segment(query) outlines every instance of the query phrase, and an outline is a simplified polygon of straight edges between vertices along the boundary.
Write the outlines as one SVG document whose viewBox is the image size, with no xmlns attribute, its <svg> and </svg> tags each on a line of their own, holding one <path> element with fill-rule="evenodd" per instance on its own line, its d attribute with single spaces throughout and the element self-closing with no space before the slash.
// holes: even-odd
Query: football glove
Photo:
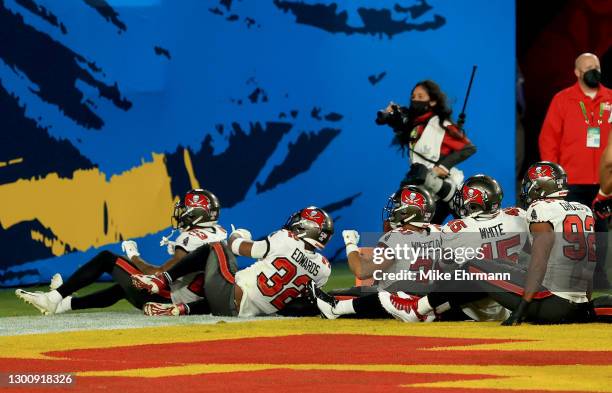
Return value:
<svg viewBox="0 0 612 393">
<path fill-rule="evenodd" d="M 248 240 L 252 240 L 252 236 L 250 232 L 246 229 L 240 228 L 236 229 L 232 223 L 231 226 L 232 231 L 230 235 L 230 237 L 235 234 L 244 239 Z"/>
<path fill-rule="evenodd" d="M 358 251 L 359 249 L 357 245 L 359 241 L 360 237 L 358 232 L 354 230 L 343 230 L 342 233 L 346 248 L 346 252 L 347 256 L 351 253 L 355 251 Z"/>
<path fill-rule="evenodd" d="M 123 251 L 127 256 L 130 260 L 133 256 L 140 256 L 136 242 L 132 240 L 127 240 L 122 242 L 121 246 Z"/>
<path fill-rule="evenodd" d="M 345 243 L 345 245 L 354 244 L 352 245 L 357 245 L 359 241 L 360 237 L 358 232 L 354 230 L 343 230 L 342 233 L 343 238 Z"/>
<path fill-rule="evenodd" d="M 600 219 L 606 219 L 612 215 L 612 194 L 607 196 L 600 191 L 599 191 L 592 203 L 593 213 Z"/>
<path fill-rule="evenodd" d="M 186 304 L 169 304 L 163 303 L 149 302 L 144 305 L 143 310 L 145 315 L 150 316 L 175 316 L 186 315 L 188 314 Z"/>
<path fill-rule="evenodd" d="M 502 323 L 503 326 L 507 326 L 520 325 L 526 316 L 526 311 L 530 303 L 523 299 L 522 298 L 521 302 L 516 310 L 512 312 L 510 316 L 504 321 Z"/>
</svg>

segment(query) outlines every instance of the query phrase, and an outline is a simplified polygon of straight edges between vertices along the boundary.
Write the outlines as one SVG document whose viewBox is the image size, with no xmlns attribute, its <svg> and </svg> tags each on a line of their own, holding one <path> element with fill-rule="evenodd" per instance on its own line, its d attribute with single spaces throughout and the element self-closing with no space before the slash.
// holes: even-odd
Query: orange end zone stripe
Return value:
<svg viewBox="0 0 612 393">
<path fill-rule="evenodd" d="M 234 275 L 230 272 L 226 256 L 222 247 L 220 243 L 213 243 L 212 246 L 217 256 L 221 273 L 226 280 L 231 284 L 235 284 L 235 280 Z"/>
</svg>

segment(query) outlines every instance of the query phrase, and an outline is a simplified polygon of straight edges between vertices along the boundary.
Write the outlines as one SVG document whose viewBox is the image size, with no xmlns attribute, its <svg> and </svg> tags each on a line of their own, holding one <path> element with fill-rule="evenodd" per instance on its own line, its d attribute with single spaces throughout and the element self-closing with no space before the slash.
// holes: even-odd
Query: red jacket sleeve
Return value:
<svg viewBox="0 0 612 393">
<path fill-rule="evenodd" d="M 545 161 L 559 162 L 560 154 L 560 143 L 562 134 L 563 122 L 562 112 L 559 97 L 555 96 L 551 102 L 547 114 L 543 123 L 539 138 L 539 147 L 541 159 Z"/>
</svg>

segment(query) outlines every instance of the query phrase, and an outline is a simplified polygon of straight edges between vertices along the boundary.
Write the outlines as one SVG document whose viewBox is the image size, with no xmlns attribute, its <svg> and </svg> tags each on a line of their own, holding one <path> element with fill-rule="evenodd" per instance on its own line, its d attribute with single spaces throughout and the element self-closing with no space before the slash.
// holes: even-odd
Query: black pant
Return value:
<svg viewBox="0 0 612 393">
<path fill-rule="evenodd" d="M 510 273 L 510 280 L 504 280 L 440 281 L 438 289 L 428 295 L 429 304 L 435 308 L 445 303 L 453 305 L 467 303 L 488 296 L 510 310 L 516 310 L 521 301 L 525 286 L 527 271 L 515 264 L 499 260 L 494 261 L 488 260 L 474 260 L 463 265 L 463 269 L 471 273 Z M 592 306 L 590 302 L 582 303 L 573 303 L 551 293 L 541 285 L 527 309 L 527 321 L 537 323 L 573 323 L 590 322 L 593 318 Z"/>
<path fill-rule="evenodd" d="M 184 257 L 165 273 L 173 281 L 182 276 L 195 272 L 204 271 L 204 285 L 205 299 L 189 304 L 190 314 L 211 313 L 216 316 L 236 316 L 237 312 L 234 300 L 234 289 L 235 281 L 234 277 L 237 271 L 236 259 L 226 243 L 209 243 L 201 246 Z"/>
<path fill-rule="evenodd" d="M 606 268 L 606 262 L 608 243 L 608 219 L 603 220 L 599 219 L 595 215 L 596 249 L 596 253 L 597 261 L 594 276 L 594 284 L 596 288 L 604 286 L 608 283 Z M 569 185 L 569 192 L 565 200 L 582 203 L 590 208 L 593 200 L 597 194 L 599 189 L 599 185 Z"/>
<path fill-rule="evenodd" d="M 126 299 L 135 307 L 141 309 L 146 302 L 170 303 L 170 298 L 157 295 L 152 295 L 134 288 L 131 284 L 131 274 L 143 274 L 125 258 L 116 255 L 108 251 L 102 251 L 72 274 L 63 285 L 57 289 L 60 294 L 65 297 L 95 282 L 105 273 L 111 274 L 116 284 L 103 290 L 85 296 L 72 298 L 71 305 L 72 310 L 109 307 L 122 299 Z"/>
</svg>

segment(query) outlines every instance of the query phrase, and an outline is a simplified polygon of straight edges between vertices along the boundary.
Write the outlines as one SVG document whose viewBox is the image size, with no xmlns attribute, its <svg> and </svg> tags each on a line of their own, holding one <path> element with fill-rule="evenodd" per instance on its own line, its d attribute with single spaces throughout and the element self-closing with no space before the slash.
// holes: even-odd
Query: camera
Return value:
<svg viewBox="0 0 612 393">
<path fill-rule="evenodd" d="M 375 121 L 377 125 L 388 125 L 394 128 L 399 128 L 403 125 L 408 123 L 408 108 L 393 104 L 391 107 L 390 113 L 383 109 L 378 111 L 376 117 Z"/>
</svg>

